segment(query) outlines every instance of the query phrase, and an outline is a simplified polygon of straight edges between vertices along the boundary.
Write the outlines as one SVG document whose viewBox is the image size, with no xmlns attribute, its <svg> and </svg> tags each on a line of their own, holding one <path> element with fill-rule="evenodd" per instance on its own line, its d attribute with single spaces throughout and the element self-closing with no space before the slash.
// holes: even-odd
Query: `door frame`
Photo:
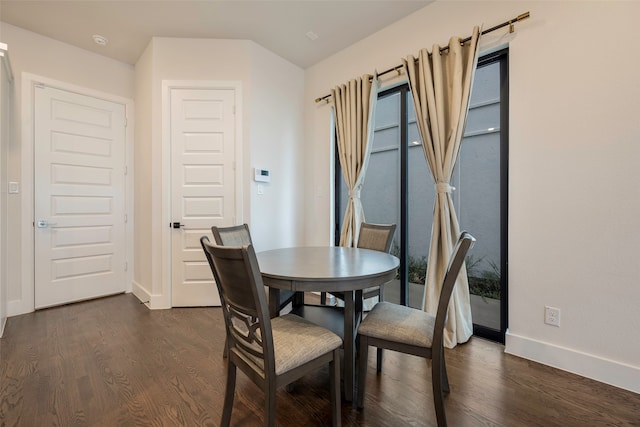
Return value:
<svg viewBox="0 0 640 427">
<path fill-rule="evenodd" d="M 151 309 L 172 308 L 171 298 L 172 262 L 171 244 L 172 230 L 168 226 L 171 221 L 171 205 L 172 201 L 171 186 L 171 125 L 170 121 L 171 109 L 170 95 L 172 89 L 196 89 L 233 90 L 235 105 L 235 183 L 236 187 L 235 212 L 235 221 L 238 225 L 244 222 L 243 206 L 244 200 L 243 159 L 242 110 L 242 86 L 241 81 L 212 80 L 162 80 L 162 140 L 161 217 L 162 242 L 161 246 L 162 258 L 162 290 L 160 295 L 151 295 L 149 305 Z"/>
<path fill-rule="evenodd" d="M 21 241 L 21 298 L 8 302 L 8 316 L 33 312 L 35 308 L 35 255 L 34 205 L 35 197 L 34 174 L 35 136 L 34 124 L 35 110 L 35 87 L 42 85 L 82 95 L 89 96 L 124 105 L 126 121 L 125 136 L 125 167 L 127 171 L 125 182 L 125 213 L 128 219 L 125 224 L 125 260 L 127 267 L 125 274 L 125 292 L 131 292 L 133 277 L 133 179 L 134 173 L 133 169 L 134 113 L 134 100 L 96 90 L 29 73 L 22 72 L 22 97 L 21 120 L 22 133 L 21 170 Z"/>
</svg>

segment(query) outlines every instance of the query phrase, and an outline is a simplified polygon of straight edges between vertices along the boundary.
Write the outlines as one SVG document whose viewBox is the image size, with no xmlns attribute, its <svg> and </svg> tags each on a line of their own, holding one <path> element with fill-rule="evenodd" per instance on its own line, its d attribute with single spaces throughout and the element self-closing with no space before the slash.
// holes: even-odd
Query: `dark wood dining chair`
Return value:
<svg viewBox="0 0 640 427">
<path fill-rule="evenodd" d="M 275 427 L 276 412 L 275 397 L 277 388 L 287 385 L 310 372 L 329 364 L 333 427 L 341 426 L 340 377 L 340 349 L 343 340 L 332 332 L 293 314 L 287 314 L 270 319 L 264 286 L 253 246 L 230 247 L 211 245 L 207 236 L 202 236 L 200 240 L 219 291 L 225 322 L 229 347 L 226 387 L 221 426 L 227 427 L 230 423 L 235 392 L 237 367 L 265 392 L 264 426 Z"/>
<path fill-rule="evenodd" d="M 381 301 L 367 315 L 358 328 L 359 353 L 359 369 L 357 405 L 361 409 L 364 403 L 368 355 L 368 345 L 431 359 L 432 373 L 432 384 L 437 422 L 439 427 L 447 426 L 443 393 L 449 393 L 449 384 L 445 365 L 443 336 L 448 307 L 455 284 L 467 253 L 474 243 L 476 239 L 467 232 L 462 232 L 452 252 L 444 277 L 436 315 L 405 306 Z"/>
<path fill-rule="evenodd" d="M 362 223 L 357 246 L 358 248 L 369 249 L 389 253 L 391 248 L 396 228 L 396 224 L 380 224 Z M 378 296 L 378 301 L 383 301 L 384 297 L 384 285 L 367 287 L 363 290 L 362 297 L 363 301 L 369 298 Z M 377 348 L 377 371 L 380 372 L 383 357 L 382 348 Z M 344 294 L 341 292 L 329 292 L 334 296 L 344 302 Z M 326 305 L 326 292 L 321 292 L 321 304 Z"/>
<path fill-rule="evenodd" d="M 253 244 L 248 225 L 246 224 L 224 227 L 215 226 L 211 227 L 212 234 L 217 245 L 226 246 L 240 246 Z"/>
<path fill-rule="evenodd" d="M 212 234 L 217 245 L 226 246 L 240 246 L 253 244 L 248 225 L 246 223 L 241 225 L 222 227 L 215 226 L 211 227 Z M 285 291 L 281 291 L 278 306 L 280 311 L 290 303 L 296 295 L 296 292 Z"/>
<path fill-rule="evenodd" d="M 358 248 L 369 249 L 389 253 L 393 240 L 395 234 L 396 224 L 380 224 L 362 223 L 359 237 L 357 245 Z M 363 299 L 370 298 L 376 296 L 382 301 L 384 292 L 384 285 L 370 287 L 363 290 Z M 329 292 L 337 298 L 344 300 L 344 294 L 340 292 Z M 321 295 L 321 304 L 326 304 L 326 294 L 324 291 Z"/>
</svg>

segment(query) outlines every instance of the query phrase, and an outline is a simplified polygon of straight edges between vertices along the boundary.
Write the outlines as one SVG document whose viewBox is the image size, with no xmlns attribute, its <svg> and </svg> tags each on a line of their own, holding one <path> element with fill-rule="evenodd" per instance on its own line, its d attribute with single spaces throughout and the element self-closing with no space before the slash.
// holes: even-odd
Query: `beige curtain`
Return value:
<svg viewBox="0 0 640 427">
<path fill-rule="evenodd" d="M 363 75 L 331 90 L 331 97 L 333 102 L 339 159 L 344 179 L 349 191 L 349 195 L 340 238 L 340 246 L 356 246 L 361 223 L 365 220 L 360 195 L 371 150 L 373 135 L 373 124 L 379 84 L 377 76 Z"/>
<path fill-rule="evenodd" d="M 460 232 L 451 194 L 454 189 L 450 184 L 463 135 L 468 108 L 472 83 L 478 56 L 479 28 L 475 26 L 471 41 L 462 46 L 458 37 L 451 37 L 448 51 L 440 53 L 440 46 L 434 44 L 431 55 L 425 48 L 420 51 L 417 61 L 412 55 L 402 62 L 408 78 L 415 106 L 417 122 L 427 162 L 435 183 L 436 195 L 424 298 L 424 311 L 436 314 L 441 285 L 450 254 Z M 445 327 L 445 345 L 450 348 L 469 339 L 473 332 L 467 275 L 463 265 L 449 307 L 448 317 Z"/>
</svg>

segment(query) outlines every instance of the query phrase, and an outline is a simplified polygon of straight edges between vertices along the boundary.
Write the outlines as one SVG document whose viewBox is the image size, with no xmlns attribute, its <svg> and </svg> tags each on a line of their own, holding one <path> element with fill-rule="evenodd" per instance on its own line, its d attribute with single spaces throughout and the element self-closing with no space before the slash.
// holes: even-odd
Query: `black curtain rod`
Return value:
<svg viewBox="0 0 640 427">
<path fill-rule="evenodd" d="M 530 12 L 525 12 L 510 20 L 504 22 L 481 32 L 481 36 L 509 25 L 510 29 L 510 33 L 514 31 L 514 23 L 526 19 L 530 17 Z M 400 73 L 400 71 L 403 67 L 403 65 L 397 65 L 393 67 L 378 73 L 378 77 L 392 72 L 396 72 Z M 325 100 L 328 104 L 331 93 L 322 97 L 316 98 L 315 101 L 317 103 Z M 471 36 L 469 36 L 459 42 L 463 45 L 471 40 Z M 445 47 L 440 48 L 440 54 L 448 50 L 448 46 L 443 46 Z"/>
</svg>

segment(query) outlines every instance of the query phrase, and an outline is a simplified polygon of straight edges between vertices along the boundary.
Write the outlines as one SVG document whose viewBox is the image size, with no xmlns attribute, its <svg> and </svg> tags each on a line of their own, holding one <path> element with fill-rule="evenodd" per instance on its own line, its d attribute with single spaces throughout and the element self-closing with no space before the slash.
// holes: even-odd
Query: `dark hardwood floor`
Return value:
<svg viewBox="0 0 640 427">
<path fill-rule="evenodd" d="M 218 426 L 224 394 L 226 360 L 222 358 L 224 327 L 220 308 L 191 308 L 151 311 L 130 294 L 126 294 L 44 310 L 8 319 L 4 338 L 0 339 L 0 426 Z M 450 426 L 640 426 L 640 395 L 505 354 L 501 345 L 474 338 L 468 343 L 446 351 L 452 393 L 445 399 Z M 426 362 L 418 358 L 386 352 L 382 375 L 376 376 L 373 350 L 369 366 L 365 410 L 358 410 L 343 400 L 342 421 L 344 426 L 435 426 L 429 370 Z M 327 368 L 296 382 L 292 391 L 279 390 L 277 396 L 277 424 L 283 426 L 325 426 L 331 424 Z M 262 426 L 263 396 L 259 389 L 239 373 L 232 419 L 232 426 Z"/>
</svg>

